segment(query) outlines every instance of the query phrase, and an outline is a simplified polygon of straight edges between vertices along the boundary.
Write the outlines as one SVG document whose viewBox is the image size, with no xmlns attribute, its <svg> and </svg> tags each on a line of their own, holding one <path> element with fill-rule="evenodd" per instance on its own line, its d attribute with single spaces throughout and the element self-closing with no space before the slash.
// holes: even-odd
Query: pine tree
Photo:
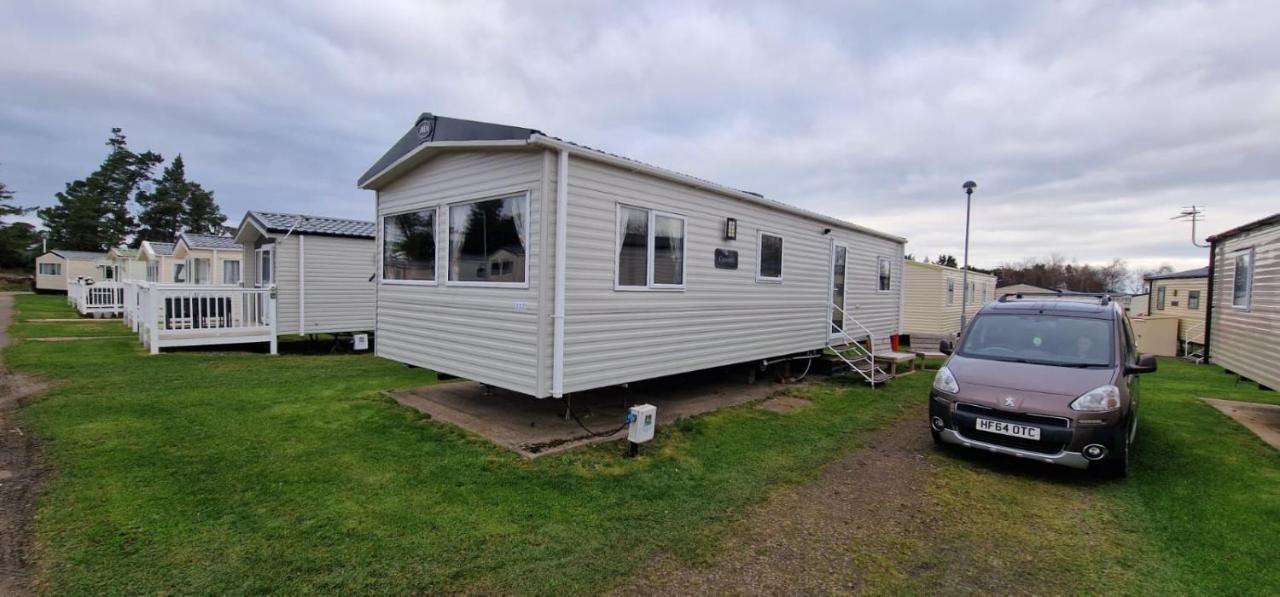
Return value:
<svg viewBox="0 0 1280 597">
<path fill-rule="evenodd" d="M 162 161 L 161 156 L 150 151 L 138 154 L 128 149 L 126 139 L 119 128 L 113 128 L 111 137 L 106 143 L 112 149 L 99 168 L 86 178 L 68 183 L 64 191 L 57 193 L 58 205 L 37 211 L 48 230 L 48 237 L 54 246 L 65 249 L 103 251 L 118 245 L 134 231 L 134 221 L 129 210 L 129 201 L 143 184 L 151 179 L 152 170 Z"/>
<path fill-rule="evenodd" d="M 13 201 L 14 196 L 13 192 L 0 180 L 0 217 L 19 215 L 24 214 L 34 209 L 17 206 L 10 203 Z"/>
<path fill-rule="evenodd" d="M 187 230 L 197 233 L 219 235 L 223 233 L 227 216 L 221 212 L 214 199 L 213 192 L 205 190 L 199 183 L 188 181 L 183 224 Z"/>
<path fill-rule="evenodd" d="M 34 244 L 38 241 L 38 237 L 33 226 L 24 222 L 6 223 L 0 221 L 0 267 L 9 268 L 17 268 L 30 267 L 30 262 L 33 257 L 31 253 Z M 34 209 L 13 205 L 14 194 L 4 183 L 0 181 L 0 217 L 22 215 Z"/>
<path fill-rule="evenodd" d="M 142 241 L 165 242 L 175 242 L 178 236 L 184 229 L 186 202 L 191 184 L 185 179 L 185 166 L 180 154 L 165 169 L 151 192 L 138 192 L 137 201 L 142 210 L 138 217 L 140 227 L 134 241 L 135 245 L 139 245 Z"/>
</svg>

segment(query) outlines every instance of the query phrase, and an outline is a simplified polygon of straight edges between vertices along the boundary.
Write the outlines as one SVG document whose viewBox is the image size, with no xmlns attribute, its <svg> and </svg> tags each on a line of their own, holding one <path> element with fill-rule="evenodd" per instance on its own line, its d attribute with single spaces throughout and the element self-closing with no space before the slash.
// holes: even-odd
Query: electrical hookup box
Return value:
<svg viewBox="0 0 1280 597">
<path fill-rule="evenodd" d="M 360 351 L 368 350 L 369 347 L 367 334 L 354 334 L 352 338 L 353 342 L 353 350 Z"/>
<path fill-rule="evenodd" d="M 644 404 L 630 407 L 631 422 L 628 429 L 628 441 L 637 444 L 647 442 L 653 438 L 656 425 L 656 406 Z"/>
</svg>

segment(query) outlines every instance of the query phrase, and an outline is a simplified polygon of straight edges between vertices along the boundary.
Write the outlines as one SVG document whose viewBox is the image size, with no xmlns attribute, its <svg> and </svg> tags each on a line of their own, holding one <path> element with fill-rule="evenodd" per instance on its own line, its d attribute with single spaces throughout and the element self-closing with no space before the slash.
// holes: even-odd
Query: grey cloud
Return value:
<svg viewBox="0 0 1280 597">
<path fill-rule="evenodd" d="M 0 103 L 0 175 L 28 202 L 48 204 L 64 182 L 85 174 L 100 160 L 108 128 L 123 125 L 135 146 L 186 157 L 190 174 L 213 189 L 232 218 L 253 206 L 368 218 L 372 199 L 352 182 L 423 111 L 522 125 L 907 236 L 917 255 L 960 252 L 963 211 L 962 180 L 978 179 L 972 257 L 981 266 L 1054 252 L 1094 263 L 1120 256 L 1139 264 L 1197 265 L 1205 254 L 1188 243 L 1186 225 L 1167 220 L 1184 203 L 1209 205 L 1208 229 L 1223 229 L 1277 210 L 1280 183 L 1272 166 L 1280 155 L 1280 41 L 1270 29 L 1280 10 L 1268 2 L 1178 3 L 877 2 L 431 3 L 408 0 L 373 4 L 344 2 L 242 3 L 9 3 L 0 6 L 0 75 L 7 91 Z"/>
</svg>

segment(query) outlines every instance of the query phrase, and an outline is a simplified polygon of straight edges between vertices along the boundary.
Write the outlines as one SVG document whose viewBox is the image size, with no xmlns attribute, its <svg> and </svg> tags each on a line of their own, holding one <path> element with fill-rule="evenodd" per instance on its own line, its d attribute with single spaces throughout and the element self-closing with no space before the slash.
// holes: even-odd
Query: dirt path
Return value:
<svg viewBox="0 0 1280 597">
<path fill-rule="evenodd" d="M 0 360 L 0 596 L 26 595 L 31 593 L 30 583 L 33 566 L 32 541 L 34 506 L 38 484 L 44 473 L 36 458 L 37 443 L 31 434 L 20 426 L 16 416 L 21 401 L 41 391 L 43 386 L 30 378 L 14 374 Z M 13 295 L 0 293 L 0 350 L 8 344 L 8 328 L 12 315 Z"/>
<path fill-rule="evenodd" d="M 859 547 L 884 544 L 886 537 L 910 537 L 927 527 L 931 516 L 925 485 L 931 465 L 927 456 L 933 444 L 921 421 L 925 421 L 923 404 L 893 426 L 870 437 L 866 447 L 852 452 L 826 468 L 820 478 L 788 492 L 774 496 L 734 528 L 718 550 L 718 558 L 704 566 L 665 558 L 617 592 L 624 595 L 677 594 L 821 594 L 857 592 L 867 574 L 875 574 L 876 566 Z"/>
</svg>

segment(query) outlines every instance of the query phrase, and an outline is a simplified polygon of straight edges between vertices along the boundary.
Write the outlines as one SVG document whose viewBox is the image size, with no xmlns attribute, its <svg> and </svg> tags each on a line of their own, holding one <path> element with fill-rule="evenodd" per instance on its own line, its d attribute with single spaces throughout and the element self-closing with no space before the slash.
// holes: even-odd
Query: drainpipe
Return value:
<svg viewBox="0 0 1280 597">
<path fill-rule="evenodd" d="M 1213 310 L 1214 306 L 1215 280 L 1216 254 L 1217 242 L 1211 239 L 1209 241 L 1209 257 L 1206 299 L 1204 333 L 1204 341 L 1202 353 L 1202 362 L 1206 364 L 1210 362 L 1211 339 Z"/>
<path fill-rule="evenodd" d="M 564 331 L 566 275 L 565 271 L 567 236 L 568 168 L 569 156 L 567 150 L 560 149 L 558 156 L 555 221 L 554 309 L 553 314 L 553 352 L 552 395 L 555 399 L 563 397 L 564 379 Z"/>
</svg>

